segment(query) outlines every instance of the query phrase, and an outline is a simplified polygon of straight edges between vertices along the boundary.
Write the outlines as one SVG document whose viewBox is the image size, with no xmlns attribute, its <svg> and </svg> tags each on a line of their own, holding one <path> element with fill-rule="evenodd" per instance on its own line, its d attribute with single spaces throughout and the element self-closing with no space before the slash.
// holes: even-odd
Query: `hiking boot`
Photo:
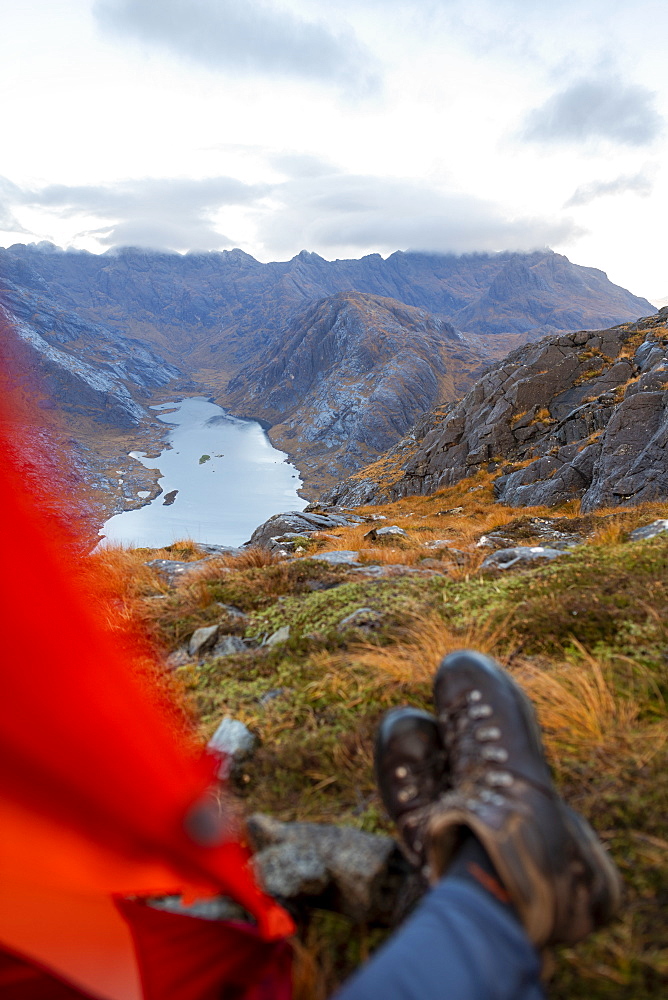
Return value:
<svg viewBox="0 0 668 1000">
<path fill-rule="evenodd" d="M 445 782 L 446 759 L 435 718 L 427 712 L 409 707 L 390 710 L 385 716 L 378 729 L 375 750 L 375 764 L 376 780 L 384 806 L 397 827 L 401 845 L 408 860 L 416 867 L 425 867 L 424 836 L 430 806 L 447 787 Z"/>
<path fill-rule="evenodd" d="M 467 650 L 451 654 L 444 659 L 433 683 L 439 730 L 448 758 L 452 789 L 435 804 L 428 824 L 426 852 L 432 881 L 447 871 L 465 827 L 469 829 L 483 845 L 529 936 L 536 946 L 558 943 L 573 944 L 609 920 L 619 905 L 620 883 L 616 870 L 590 825 L 564 803 L 555 790 L 544 754 L 539 728 L 530 701 L 506 672 L 487 656 Z"/>
</svg>

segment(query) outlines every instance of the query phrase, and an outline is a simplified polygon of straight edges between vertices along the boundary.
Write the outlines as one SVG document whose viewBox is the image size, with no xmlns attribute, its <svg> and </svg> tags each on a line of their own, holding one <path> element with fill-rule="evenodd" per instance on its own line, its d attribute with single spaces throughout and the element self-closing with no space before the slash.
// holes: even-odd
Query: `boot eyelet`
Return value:
<svg viewBox="0 0 668 1000">
<path fill-rule="evenodd" d="M 499 771 L 490 771 L 486 776 L 486 780 L 489 785 L 495 786 L 510 787 L 513 783 L 513 776 L 507 772 Z"/>
<path fill-rule="evenodd" d="M 501 731 L 498 727 L 492 726 L 485 727 L 481 727 L 475 731 L 475 738 L 480 742 L 496 740 L 502 736 Z"/>
<path fill-rule="evenodd" d="M 410 785 L 398 791 L 397 797 L 400 802 L 404 804 L 414 798 L 417 794 L 417 789 L 414 785 Z"/>
<path fill-rule="evenodd" d="M 484 704 L 478 704 L 476 705 L 471 705 L 468 710 L 468 714 L 469 718 L 474 719 L 486 718 L 492 715 L 493 713 L 491 706 Z"/>
<path fill-rule="evenodd" d="M 467 698 L 470 703 L 475 703 L 481 701 L 482 697 L 482 693 L 478 689 L 474 689 L 468 693 Z"/>
<path fill-rule="evenodd" d="M 401 765 L 395 769 L 395 776 L 400 779 L 406 778 L 408 775 L 408 770 L 405 766 Z"/>
</svg>

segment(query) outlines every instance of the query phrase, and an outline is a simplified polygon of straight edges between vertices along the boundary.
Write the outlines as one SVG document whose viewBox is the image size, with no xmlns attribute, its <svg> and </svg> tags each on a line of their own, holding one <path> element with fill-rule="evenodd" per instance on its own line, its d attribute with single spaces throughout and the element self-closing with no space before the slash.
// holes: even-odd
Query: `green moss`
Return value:
<svg viewBox="0 0 668 1000">
<path fill-rule="evenodd" d="M 286 624 L 295 632 L 302 635 L 331 633 L 342 619 L 361 607 L 369 607 L 383 614 L 395 625 L 412 611 L 416 611 L 429 601 L 428 584 L 424 581 L 405 577 L 394 580 L 370 581 L 343 584 L 334 589 L 297 596 L 288 596 L 268 609 L 254 615 L 246 630 L 249 637 L 273 632 Z"/>
<path fill-rule="evenodd" d="M 257 639 L 288 624 L 292 631 L 287 643 L 192 665 L 178 671 L 206 738 L 225 714 L 243 720 L 259 737 L 259 749 L 237 777 L 238 791 L 250 811 L 261 810 L 283 819 L 340 822 L 371 831 L 390 831 L 372 780 L 373 733 L 384 710 L 399 703 L 429 707 L 429 684 L 398 683 L 358 663 L 354 645 L 363 635 L 339 632 L 339 621 L 360 607 L 370 607 L 384 614 L 384 626 L 372 641 L 386 645 L 401 640 L 404 625 L 436 612 L 461 636 L 486 625 L 503 633 L 503 648 L 540 663 L 582 656 L 579 643 L 611 665 L 610 682 L 621 699 L 642 694 L 643 708 L 638 717 L 638 740 L 645 728 L 666 726 L 664 698 L 668 698 L 668 537 L 642 542 L 583 546 L 545 566 L 509 574 L 456 580 L 445 576 L 366 579 L 351 570 L 310 559 L 226 572 L 194 589 L 185 586 L 156 604 L 161 634 L 176 646 L 199 625 L 221 620 L 219 602 L 236 605 L 251 615 L 247 621 L 229 626 Z M 640 1000 L 661 995 L 668 971 L 664 913 L 668 899 L 665 822 L 668 811 L 668 754 L 657 738 L 651 751 L 630 737 L 604 754 L 594 743 L 587 751 L 565 736 L 553 761 L 558 784 L 570 802 L 593 820 L 623 873 L 626 895 L 621 920 L 577 948 L 561 951 L 548 995 L 552 1000 Z M 363 936 L 340 917 L 316 914 L 309 933 L 316 935 L 330 987 L 358 963 L 361 949 L 377 944 L 377 934 Z"/>
</svg>

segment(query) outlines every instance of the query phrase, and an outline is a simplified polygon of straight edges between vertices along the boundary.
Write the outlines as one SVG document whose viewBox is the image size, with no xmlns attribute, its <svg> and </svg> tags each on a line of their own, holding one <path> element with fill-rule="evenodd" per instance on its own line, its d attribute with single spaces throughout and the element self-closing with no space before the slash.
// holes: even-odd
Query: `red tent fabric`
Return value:
<svg viewBox="0 0 668 1000">
<path fill-rule="evenodd" d="M 230 811 L 221 815 L 211 797 L 213 766 L 177 724 L 164 694 L 152 690 L 146 675 L 101 623 L 89 576 L 84 586 L 70 531 L 35 501 L 35 468 L 28 477 L 18 442 L 36 438 L 42 431 L 27 409 L 26 397 L 7 381 L 16 360 L 5 351 L 0 389 L 0 550 L 3 554 L 0 594 L 3 621 L 0 675 L 0 946 L 5 953 L 0 966 L 1 995 L 25 999 L 52 994 L 30 993 L 40 969 L 53 977 L 54 1000 L 59 986 L 106 1000 L 197 1000 L 229 995 L 258 1000 L 262 982 L 273 978 L 273 996 L 280 997 L 289 980 L 285 940 L 294 930 L 289 916 L 257 886 L 249 865 L 249 851 Z M 253 915 L 256 926 L 231 926 L 158 911 L 136 900 L 179 892 L 191 897 L 224 892 Z M 5 345 L 14 343 L 10 329 L 0 329 Z M 50 490 L 50 506 L 68 500 Z"/>
</svg>

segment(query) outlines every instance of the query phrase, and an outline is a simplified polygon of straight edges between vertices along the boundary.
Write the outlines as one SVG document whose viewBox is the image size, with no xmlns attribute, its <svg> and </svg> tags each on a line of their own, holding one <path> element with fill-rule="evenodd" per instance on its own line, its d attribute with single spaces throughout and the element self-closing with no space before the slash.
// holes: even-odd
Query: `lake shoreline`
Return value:
<svg viewBox="0 0 668 1000">
<path fill-rule="evenodd" d="M 152 472 L 157 477 L 150 488 L 136 491 L 130 504 L 107 519 L 99 533 L 102 542 L 158 547 L 176 540 L 167 537 L 169 531 L 211 544 L 239 545 L 246 541 L 254 529 L 271 515 L 288 509 L 301 510 L 310 502 L 298 492 L 303 486 L 300 474 L 286 453 L 274 448 L 267 434 L 268 422 L 233 415 L 220 406 L 210 396 L 177 396 L 150 405 L 151 414 L 166 427 L 161 452 L 130 451 L 126 454 L 138 463 L 136 482 L 146 486 L 146 474 Z M 158 509 L 165 506 L 175 509 L 171 519 Z M 169 504 L 158 501 L 162 494 L 174 494 Z"/>
</svg>

